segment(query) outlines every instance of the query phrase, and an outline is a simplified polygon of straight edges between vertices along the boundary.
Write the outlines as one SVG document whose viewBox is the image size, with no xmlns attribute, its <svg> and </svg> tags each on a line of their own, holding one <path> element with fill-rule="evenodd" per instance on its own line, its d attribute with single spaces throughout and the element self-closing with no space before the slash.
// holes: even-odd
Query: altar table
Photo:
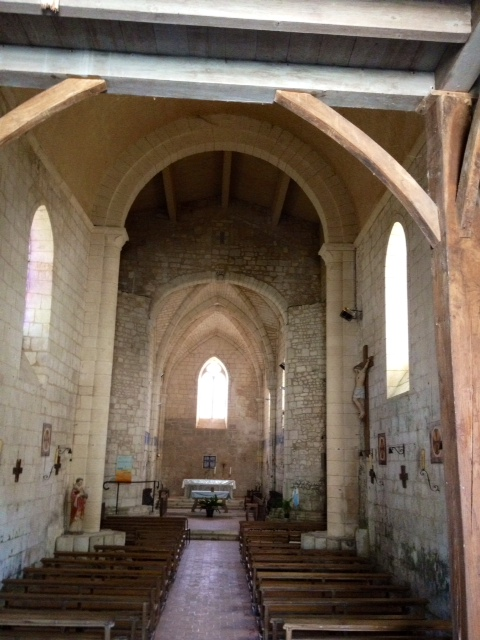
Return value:
<svg viewBox="0 0 480 640">
<path fill-rule="evenodd" d="M 191 497 L 192 490 L 208 490 L 213 487 L 216 490 L 226 490 L 230 492 L 230 497 L 233 498 L 233 490 L 236 489 L 236 482 L 231 479 L 226 480 L 216 479 L 184 479 L 182 483 L 182 487 L 184 490 L 184 497 Z"/>
<path fill-rule="evenodd" d="M 230 497 L 230 491 L 213 491 L 191 490 L 191 497 L 195 500 L 191 510 L 194 513 L 199 503 L 202 499 L 213 497 L 212 496 L 216 495 L 219 500 L 220 507 L 223 507 L 225 513 L 228 513 L 227 503 L 226 502 Z"/>
</svg>

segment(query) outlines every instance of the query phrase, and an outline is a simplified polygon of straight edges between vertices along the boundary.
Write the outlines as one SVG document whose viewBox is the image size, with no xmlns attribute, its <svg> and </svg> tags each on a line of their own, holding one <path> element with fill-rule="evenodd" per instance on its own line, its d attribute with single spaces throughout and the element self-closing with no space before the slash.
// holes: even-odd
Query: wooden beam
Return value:
<svg viewBox="0 0 480 640">
<path fill-rule="evenodd" d="M 230 193 L 231 177 L 232 155 L 232 151 L 225 151 L 223 154 L 222 181 L 221 204 L 222 208 L 226 209 L 229 205 Z"/>
<path fill-rule="evenodd" d="M 433 73 L 415 73 L 399 71 L 364 70 L 310 65 L 217 60 L 211 59 L 84 51 L 3 45 L 0 49 L 0 85 L 43 89 L 52 86 L 52 78 L 63 79 L 71 76 L 104 78 L 108 85 L 108 94 L 115 94 L 237 102 L 274 103 L 276 89 L 316 93 L 328 105 L 342 107 L 413 110 L 434 87 Z"/>
<path fill-rule="evenodd" d="M 480 210 L 480 198 L 479 194 L 480 182 L 480 102 L 477 103 L 469 135 L 462 168 L 457 196 L 457 209 L 460 215 L 462 235 L 471 235 L 472 231 L 472 226 L 474 223 L 479 224 Z"/>
<path fill-rule="evenodd" d="M 463 237 L 455 201 L 470 118 L 471 101 L 468 96 L 445 93 L 435 96 L 426 113 L 427 127 L 429 189 L 439 206 L 442 240 L 433 250 L 434 305 L 441 408 L 441 419 L 445 458 L 445 488 L 447 508 L 451 570 L 450 575 L 454 629 L 453 637 L 465 640 L 477 640 L 480 627 L 480 575 L 478 571 L 478 558 L 480 554 L 480 535 L 478 525 L 480 518 L 480 411 L 476 367 L 480 357 L 480 278 L 480 236 L 478 224 L 473 227 L 471 237 Z"/>
<path fill-rule="evenodd" d="M 89 97 L 105 91 L 107 87 L 104 80 L 96 79 L 70 78 L 46 90 L 23 103 L 0 118 L 0 147 L 18 138 L 25 133 L 48 119 L 55 114 Z"/>
<path fill-rule="evenodd" d="M 276 227 L 278 225 L 281 215 L 290 181 L 290 177 L 285 173 L 281 170 L 279 179 L 277 183 L 276 190 L 272 207 L 272 214 L 271 223 L 272 227 Z"/>
<path fill-rule="evenodd" d="M 470 32 L 470 3 L 465 0 L 449 3 L 438 0 L 390 0 L 381 2 L 368 0 L 324 0 L 319 5 L 318 0 L 264 0 L 260 3 L 255 0 L 244 0 L 240 3 L 227 0 L 164 0 L 160 5 L 149 0 L 138 0 L 128 3 L 123 0 L 110 0 L 106 3 L 95 0 L 61 0 L 60 16 L 76 18 L 201 26 L 210 27 L 343 35 L 355 37 L 387 38 L 451 42 L 465 42 Z M 1 0 L 0 11 L 12 13 L 40 14 L 40 4 L 38 0 Z"/>
<path fill-rule="evenodd" d="M 163 169 L 162 173 L 168 212 L 169 216 L 171 222 L 175 222 L 177 217 L 177 206 L 175 193 L 173 176 L 171 166 L 171 164 Z"/>
<path fill-rule="evenodd" d="M 335 111 L 311 95 L 307 94 L 277 91 L 276 102 L 299 116 L 334 139 L 357 158 L 378 177 L 403 205 L 414 219 L 432 246 L 436 245 L 440 239 L 440 232 L 437 206 L 426 193 L 405 169 L 381 147 L 366 134 Z"/>
<path fill-rule="evenodd" d="M 476 0 L 475 4 L 476 9 L 472 16 L 472 30 L 468 40 L 464 46 L 455 54 L 447 55 L 441 62 L 436 71 L 436 89 L 439 90 L 459 92 L 470 92 L 480 75 L 480 8 L 480 2 Z"/>
</svg>

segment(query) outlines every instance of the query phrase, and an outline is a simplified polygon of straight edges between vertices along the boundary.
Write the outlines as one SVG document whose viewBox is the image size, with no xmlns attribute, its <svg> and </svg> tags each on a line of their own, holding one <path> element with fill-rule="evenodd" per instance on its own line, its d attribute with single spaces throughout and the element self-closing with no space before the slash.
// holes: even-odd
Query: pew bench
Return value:
<svg viewBox="0 0 480 640">
<path fill-rule="evenodd" d="M 362 585 L 337 582 L 335 583 L 310 583 L 279 581 L 268 581 L 258 588 L 258 606 L 260 607 L 265 599 L 275 599 L 279 600 L 292 599 L 303 599 L 311 597 L 337 598 L 354 597 L 407 597 L 411 591 L 408 586 L 388 584 L 384 585 Z"/>
<path fill-rule="evenodd" d="M 279 630 L 283 624 L 285 618 L 308 616 L 347 616 L 366 617 L 373 616 L 377 617 L 384 616 L 390 618 L 398 617 L 402 618 L 407 617 L 424 619 L 428 600 L 423 598 L 365 598 L 360 596 L 351 598 L 306 598 L 302 600 L 267 600 L 263 603 L 259 623 L 265 640 L 269 637 L 270 625 L 272 629 L 272 640 L 277 640 Z"/>
<path fill-rule="evenodd" d="M 371 632 L 377 640 L 382 632 L 391 635 L 395 633 L 399 634 L 408 632 L 412 632 L 418 636 L 427 631 L 433 631 L 437 633 L 437 639 L 441 633 L 444 638 L 451 638 L 452 624 L 450 620 L 415 619 L 409 618 L 398 619 L 384 618 L 380 619 L 376 618 L 371 619 L 352 617 L 312 617 L 292 619 L 285 618 L 283 626 L 285 633 L 285 640 L 307 640 L 312 637 L 308 632 L 348 632 L 349 639 L 360 638 L 364 639 L 366 633 Z M 300 635 L 293 636 L 299 631 Z"/>
<path fill-rule="evenodd" d="M 3 581 L 3 590 L 30 593 L 46 593 L 55 594 L 59 593 L 111 595 L 137 595 L 142 594 L 154 603 L 164 603 L 164 594 L 160 580 L 144 579 L 136 579 L 132 585 L 132 581 L 118 580 L 103 580 L 99 582 L 93 581 L 88 577 L 71 576 L 67 577 L 59 575 L 56 576 L 44 576 L 40 578 L 10 578 Z M 0 599 L 4 592 L 0 591 Z"/>
<path fill-rule="evenodd" d="M 357 588 L 367 587 L 377 584 L 382 585 L 390 584 L 392 576 L 388 573 L 343 573 L 311 571 L 264 571 L 262 570 L 257 572 L 257 583 L 251 586 L 251 594 L 252 602 L 254 606 L 258 603 L 260 596 L 260 590 L 262 586 L 266 586 L 272 581 L 278 581 L 309 584 L 338 583 L 340 587 L 346 584 L 354 584 Z"/>
<path fill-rule="evenodd" d="M 80 611 L 69 612 L 65 611 L 56 611 L 53 616 L 51 611 L 29 610 L 9 610 L 0 608 L 0 633 L 5 629 L 5 634 L 0 637 L 24 639 L 29 633 L 31 638 L 38 638 L 41 634 L 54 640 L 59 628 L 91 629 L 98 629 L 102 631 L 96 636 L 107 640 L 111 640 L 111 631 L 115 624 L 114 620 L 109 614 Z M 88 632 L 81 636 L 88 638 Z M 67 634 L 63 634 L 63 639 L 68 638 Z"/>
<path fill-rule="evenodd" d="M 123 597 L 117 595 L 79 594 L 57 594 L 55 598 L 51 598 L 53 594 L 9 591 L 1 591 L 0 598 L 4 605 L 2 612 L 16 611 L 20 614 L 31 615 L 35 610 L 40 611 L 51 619 L 56 619 L 59 612 L 68 619 L 68 614 L 73 617 L 80 612 L 84 612 L 85 616 L 94 615 L 107 617 L 109 621 L 113 621 L 120 634 L 132 640 L 148 640 L 155 629 L 158 619 L 157 611 L 152 610 L 152 604 L 141 596 L 134 597 L 131 595 Z M 0 614 L 0 624 L 3 624 L 4 617 Z M 75 626 L 70 622 L 62 626 Z"/>
</svg>

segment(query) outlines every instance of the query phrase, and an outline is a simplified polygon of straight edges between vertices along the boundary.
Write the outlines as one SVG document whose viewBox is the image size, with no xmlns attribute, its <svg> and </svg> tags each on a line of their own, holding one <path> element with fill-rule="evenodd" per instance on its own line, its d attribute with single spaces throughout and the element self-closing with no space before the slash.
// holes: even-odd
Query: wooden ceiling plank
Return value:
<svg viewBox="0 0 480 640">
<path fill-rule="evenodd" d="M 205 59 L 152 56 L 92 51 L 74 51 L 51 48 L 6 46 L 0 47 L 0 85 L 45 89 L 57 80 L 72 76 L 104 78 L 108 84 L 110 94 L 137 95 L 157 97 L 263 103 L 274 103 L 276 89 L 311 93 L 320 97 L 325 104 L 339 107 L 370 108 L 411 111 L 416 109 L 425 96 L 433 90 L 433 74 L 377 70 L 365 70 L 318 66 Z"/>
<path fill-rule="evenodd" d="M 170 165 L 163 169 L 162 173 L 164 186 L 168 212 L 169 216 L 171 222 L 175 222 L 177 218 L 177 206 L 174 185 L 173 175 L 172 170 Z"/>
<path fill-rule="evenodd" d="M 172 55 L 187 56 L 189 52 L 188 45 L 188 40 L 187 27 L 177 27 L 173 30 L 171 26 L 165 25 L 161 25 L 155 24 L 154 28 L 156 47 L 156 53 L 162 55 Z"/>
<path fill-rule="evenodd" d="M 470 130 L 461 171 L 456 203 L 461 217 L 461 230 L 464 235 L 470 235 L 472 225 L 474 222 L 478 225 L 480 221 L 477 219 L 480 214 L 480 197 L 479 193 L 480 181 L 480 103 L 478 100 Z"/>
<path fill-rule="evenodd" d="M 416 222 L 432 246 L 436 246 L 440 240 L 440 230 L 437 206 L 406 170 L 388 153 L 366 134 L 338 113 L 311 95 L 293 92 L 278 91 L 276 95 L 276 102 L 294 113 L 322 131 L 337 142 L 358 159 L 379 178 L 404 206 Z"/>
<path fill-rule="evenodd" d="M 290 178 L 285 172 L 281 171 L 277 185 L 274 200 L 272 207 L 272 212 L 271 223 L 272 227 L 276 227 L 280 220 L 281 215 L 285 201 L 288 188 L 290 182 Z"/>
<path fill-rule="evenodd" d="M 454 54 L 446 55 L 439 65 L 436 74 L 436 89 L 439 90 L 455 92 L 469 92 L 480 77 L 480 11 L 475 14 L 475 19 L 472 25 L 472 32 L 466 44 L 458 51 Z"/>
<path fill-rule="evenodd" d="M 250 29 L 266 31 L 285 31 L 309 33 L 347 35 L 359 37 L 373 37 L 454 42 L 465 42 L 470 32 L 471 15 L 469 2 L 460 0 L 448 2 L 437 0 L 391 0 L 379 2 L 368 0 L 322 0 L 321 5 L 315 0 L 264 0 L 260 4 L 255 0 L 245 0 L 241 3 L 222 0 L 163 0 L 161 8 L 150 0 L 137 0 L 134 4 L 119 0 L 111 0 L 107 3 L 101 3 L 96 0 L 62 0 L 60 7 L 60 16 L 144 22 Z M 39 0 L 0 0 L 0 11 L 40 15 L 41 11 Z"/>
<path fill-rule="evenodd" d="M 28 100 L 9 112 L 0 119 L 0 146 L 16 139 L 39 124 L 45 121 L 53 115 L 83 100 L 106 90 L 106 83 L 100 79 L 90 79 L 72 78 L 63 81 Z"/>
<path fill-rule="evenodd" d="M 221 205 L 223 209 L 227 209 L 229 204 L 230 196 L 231 177 L 232 159 L 232 151 L 225 151 L 223 154 L 222 177 Z"/>
<path fill-rule="evenodd" d="M 27 34 L 25 31 L 22 20 L 19 16 L 11 14 L 2 14 L 0 21 L 0 41 L 3 44 L 13 44 L 27 46 L 31 44 Z"/>
</svg>

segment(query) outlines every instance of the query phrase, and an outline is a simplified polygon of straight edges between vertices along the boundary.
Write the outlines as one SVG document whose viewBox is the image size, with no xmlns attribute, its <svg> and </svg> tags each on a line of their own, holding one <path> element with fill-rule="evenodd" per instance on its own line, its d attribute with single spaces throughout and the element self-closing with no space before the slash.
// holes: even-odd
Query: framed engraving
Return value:
<svg viewBox="0 0 480 640">
<path fill-rule="evenodd" d="M 444 462 L 443 445 L 443 441 L 439 422 L 438 424 L 433 425 L 430 431 L 431 460 L 431 463 L 440 464 Z"/>
<path fill-rule="evenodd" d="M 387 465 L 387 453 L 386 438 L 385 433 L 379 433 L 378 436 L 378 465 Z"/>
<path fill-rule="evenodd" d="M 42 435 L 41 448 L 41 456 L 46 457 L 50 455 L 51 442 L 52 432 L 52 425 L 48 423 L 43 423 Z"/>
</svg>

